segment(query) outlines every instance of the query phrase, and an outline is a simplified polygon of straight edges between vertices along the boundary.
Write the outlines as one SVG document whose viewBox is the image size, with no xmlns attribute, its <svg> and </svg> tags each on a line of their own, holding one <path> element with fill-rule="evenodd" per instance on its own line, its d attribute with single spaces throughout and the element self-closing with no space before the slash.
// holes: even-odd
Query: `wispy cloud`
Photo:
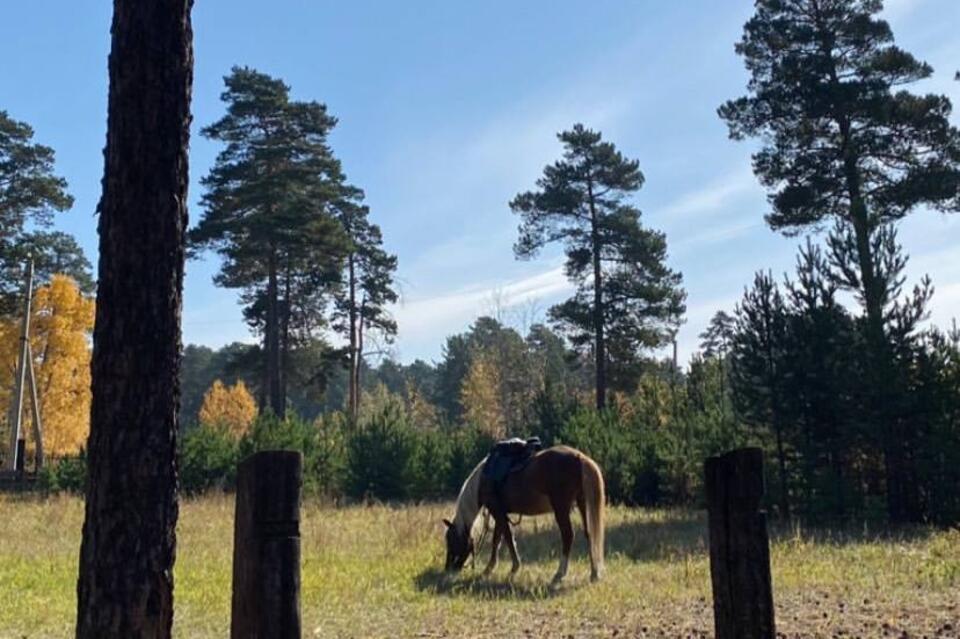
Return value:
<svg viewBox="0 0 960 639">
<path fill-rule="evenodd" d="M 696 189 L 681 196 L 655 212 L 659 219 L 666 221 L 691 218 L 706 213 L 715 211 L 727 205 L 732 201 L 749 193 L 758 191 L 759 187 L 749 167 L 745 167 L 721 178 L 701 188 Z"/>
<path fill-rule="evenodd" d="M 514 280 L 500 283 L 488 281 L 483 284 L 473 285 L 454 292 L 421 298 L 407 299 L 394 307 L 393 312 L 405 341 L 413 346 L 424 340 L 434 346 L 440 343 L 445 336 L 462 329 L 478 316 L 490 311 L 491 305 L 495 302 L 507 309 L 534 302 L 549 300 L 572 289 L 560 266 L 555 266 L 547 270 Z"/>
</svg>

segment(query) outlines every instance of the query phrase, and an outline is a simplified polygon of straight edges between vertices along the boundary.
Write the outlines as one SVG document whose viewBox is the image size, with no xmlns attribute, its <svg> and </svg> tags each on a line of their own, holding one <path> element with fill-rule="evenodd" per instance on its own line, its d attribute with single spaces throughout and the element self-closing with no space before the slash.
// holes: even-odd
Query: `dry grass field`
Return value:
<svg viewBox="0 0 960 639">
<path fill-rule="evenodd" d="M 307 501 L 302 524 L 304 637 L 707 637 L 713 634 L 703 517 L 700 513 L 620 509 L 609 510 L 607 575 L 600 584 L 590 584 L 582 536 L 578 540 L 568 582 L 557 591 L 546 587 L 556 567 L 557 536 L 550 518 L 523 519 L 517 538 L 526 565 L 516 579 L 508 581 L 506 552 L 497 575 L 487 580 L 470 570 L 452 581 L 442 577 L 441 517 L 450 514 L 448 505 L 331 508 Z M 960 531 L 915 530 L 882 538 L 868 530 L 842 534 L 792 532 L 775 532 L 772 557 L 779 630 L 787 637 L 960 637 Z M 75 613 L 75 578 L 83 502 L 70 496 L 45 499 L 0 497 L 0 638 L 70 637 Z M 177 561 L 175 637 L 224 637 L 228 636 L 233 502 L 228 496 L 213 496 L 182 503 Z"/>
</svg>

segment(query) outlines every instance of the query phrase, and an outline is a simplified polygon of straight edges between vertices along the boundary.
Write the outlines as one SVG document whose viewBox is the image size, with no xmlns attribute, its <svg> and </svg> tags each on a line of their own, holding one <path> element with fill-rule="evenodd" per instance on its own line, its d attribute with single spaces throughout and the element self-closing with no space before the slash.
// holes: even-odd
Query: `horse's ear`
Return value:
<svg viewBox="0 0 960 639">
<path fill-rule="evenodd" d="M 452 528 L 453 527 L 453 523 L 449 520 L 445 518 L 444 517 L 443 522 L 448 528 Z"/>
</svg>

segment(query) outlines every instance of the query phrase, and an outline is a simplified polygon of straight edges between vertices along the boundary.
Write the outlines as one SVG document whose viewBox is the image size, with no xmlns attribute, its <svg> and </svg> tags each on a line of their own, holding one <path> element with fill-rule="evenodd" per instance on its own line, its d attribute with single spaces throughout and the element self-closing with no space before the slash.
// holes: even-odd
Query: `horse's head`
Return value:
<svg viewBox="0 0 960 639">
<path fill-rule="evenodd" d="M 457 572 L 461 570 L 470 556 L 474 553 L 474 544 L 469 526 L 465 528 L 462 532 L 449 520 L 445 519 L 443 521 L 447 528 L 445 536 L 447 550 L 445 568 L 448 572 Z"/>
</svg>

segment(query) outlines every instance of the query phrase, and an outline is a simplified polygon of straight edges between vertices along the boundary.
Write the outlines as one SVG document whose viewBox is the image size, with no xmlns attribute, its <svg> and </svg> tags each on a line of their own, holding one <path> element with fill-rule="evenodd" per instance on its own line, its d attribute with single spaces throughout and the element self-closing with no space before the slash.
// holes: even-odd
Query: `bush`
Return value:
<svg viewBox="0 0 960 639">
<path fill-rule="evenodd" d="M 366 499 L 373 498 L 388 500 L 405 499 L 412 496 L 411 490 L 416 474 L 414 465 L 417 441 L 400 407 L 393 405 L 385 405 L 365 421 L 357 425 L 347 438 L 347 464 L 346 483 L 347 493 L 353 497 Z"/>
<path fill-rule="evenodd" d="M 180 489 L 187 494 L 197 494 L 213 488 L 230 489 L 235 486 L 237 465 L 239 458 L 239 444 L 226 428 L 207 425 L 200 425 L 190 430 L 182 437 L 180 447 Z"/>
<path fill-rule="evenodd" d="M 82 449 L 78 455 L 50 460 L 40 471 L 38 480 L 41 489 L 48 492 L 68 492 L 81 494 L 85 491 L 86 473 L 86 454 Z"/>
</svg>

